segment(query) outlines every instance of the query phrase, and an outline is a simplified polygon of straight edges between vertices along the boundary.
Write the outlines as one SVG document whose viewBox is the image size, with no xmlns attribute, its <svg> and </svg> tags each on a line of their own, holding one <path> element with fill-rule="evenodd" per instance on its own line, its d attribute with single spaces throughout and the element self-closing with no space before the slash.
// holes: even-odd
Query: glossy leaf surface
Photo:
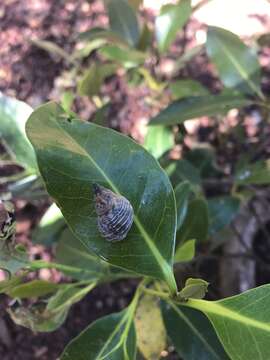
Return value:
<svg viewBox="0 0 270 360">
<path fill-rule="evenodd" d="M 172 4 L 168 4 L 164 5 L 161 9 L 160 14 L 156 19 L 155 24 L 155 31 L 158 47 L 158 48 L 161 53 L 166 51 L 175 39 L 178 31 L 183 27 L 189 18 L 191 14 L 191 4 L 190 0 L 183 0 L 176 5 Z"/>
<path fill-rule="evenodd" d="M 55 200 L 76 237 L 80 239 L 86 247 L 110 263 L 138 273 L 166 280 L 172 291 L 175 291 L 175 283 L 172 270 L 176 221 L 175 201 L 172 187 L 166 175 L 154 158 L 141 147 L 130 139 L 109 129 L 75 119 L 68 119 L 62 109 L 56 103 L 49 103 L 38 108 L 30 117 L 27 124 L 27 133 L 35 149 L 40 169 L 48 191 Z M 99 232 L 97 225 L 97 217 L 94 207 L 92 183 L 97 183 L 125 196 L 132 204 L 134 211 L 134 223 L 126 238 L 122 241 L 113 243 L 104 239 Z"/>
<path fill-rule="evenodd" d="M 209 234 L 212 235 L 218 231 L 222 230 L 225 226 L 229 225 L 234 218 L 238 212 L 240 205 L 240 200 L 237 198 L 229 196 L 220 197 L 212 198 L 208 200 L 209 224 Z"/>
<path fill-rule="evenodd" d="M 191 308 L 187 308 L 170 303 L 163 302 L 162 310 L 165 324 L 168 334 L 179 355 L 185 360 L 229 360 L 229 358 L 226 354 L 217 336 L 211 323 L 204 314 Z"/>
<path fill-rule="evenodd" d="M 135 360 L 136 352 L 136 336 L 133 322 L 128 323 L 128 319 L 129 319 L 127 310 L 123 310 L 122 312 L 109 315 L 97 320 L 87 328 L 68 344 L 61 357 L 61 360 L 84 360 L 88 359 L 95 360 L 103 359 L 106 360 Z"/>
<path fill-rule="evenodd" d="M 221 95 L 216 95 L 200 96 L 185 98 L 171 103 L 168 107 L 163 110 L 156 116 L 152 119 L 149 125 L 167 125 L 180 124 L 187 120 L 199 117 L 206 116 L 211 116 L 219 114 L 223 114 L 227 112 L 233 108 L 239 108 L 243 107 L 252 103 L 252 101 L 239 95 L 233 94 L 229 94 Z"/>
<path fill-rule="evenodd" d="M 206 47 L 208 55 L 215 64 L 221 79 L 225 86 L 237 89 L 249 94 L 256 94 L 261 98 L 260 81 L 260 66 L 255 52 L 248 47 L 234 34 L 229 31 L 216 27 L 209 27 L 207 35 L 207 40 Z"/>
<path fill-rule="evenodd" d="M 213 302 L 204 300 L 199 300 L 191 299 L 188 303 L 190 307 L 195 308 L 205 313 L 213 325 L 218 336 L 228 354 L 231 359 L 237 359 L 254 360 L 252 359 L 264 360 L 270 358 L 269 335 L 270 337 L 270 284 L 258 287 L 236 296 Z"/>
</svg>

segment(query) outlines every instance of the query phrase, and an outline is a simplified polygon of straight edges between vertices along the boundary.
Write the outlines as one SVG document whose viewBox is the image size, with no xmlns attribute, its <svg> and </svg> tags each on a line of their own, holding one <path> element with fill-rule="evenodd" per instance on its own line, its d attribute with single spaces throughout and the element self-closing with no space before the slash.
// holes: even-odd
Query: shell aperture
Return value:
<svg viewBox="0 0 270 360">
<path fill-rule="evenodd" d="M 93 184 L 95 205 L 95 209 L 98 216 L 98 228 L 102 236 L 106 238 L 106 240 L 113 242 L 123 240 L 127 235 L 132 225 L 134 212 L 132 206 L 128 200 L 124 196 L 116 194 L 110 190 L 104 187 L 97 184 Z"/>
</svg>

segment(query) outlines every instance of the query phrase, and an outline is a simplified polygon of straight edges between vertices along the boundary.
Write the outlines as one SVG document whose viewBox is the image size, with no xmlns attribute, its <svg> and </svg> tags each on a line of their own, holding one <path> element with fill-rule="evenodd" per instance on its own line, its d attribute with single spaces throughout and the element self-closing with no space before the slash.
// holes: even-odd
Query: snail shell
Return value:
<svg viewBox="0 0 270 360">
<path fill-rule="evenodd" d="M 93 184 L 95 205 L 95 209 L 98 216 L 98 228 L 102 236 L 106 238 L 109 241 L 119 241 L 124 239 L 129 231 L 132 225 L 133 221 L 133 209 L 129 201 L 124 197 L 120 195 L 116 194 L 110 190 L 103 187 L 97 184 Z"/>
</svg>

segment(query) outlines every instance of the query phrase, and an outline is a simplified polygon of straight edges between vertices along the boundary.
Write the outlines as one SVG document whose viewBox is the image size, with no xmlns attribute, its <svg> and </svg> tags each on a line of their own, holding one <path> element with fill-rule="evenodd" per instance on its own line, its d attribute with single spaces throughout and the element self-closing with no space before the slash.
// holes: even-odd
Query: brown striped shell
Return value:
<svg viewBox="0 0 270 360">
<path fill-rule="evenodd" d="M 95 209 L 98 216 L 98 228 L 102 236 L 106 238 L 106 240 L 111 241 L 120 241 L 124 239 L 129 231 L 132 225 L 134 212 L 132 206 L 128 200 L 123 196 L 116 194 L 110 190 L 104 187 L 97 184 L 93 184 L 95 205 Z"/>
</svg>

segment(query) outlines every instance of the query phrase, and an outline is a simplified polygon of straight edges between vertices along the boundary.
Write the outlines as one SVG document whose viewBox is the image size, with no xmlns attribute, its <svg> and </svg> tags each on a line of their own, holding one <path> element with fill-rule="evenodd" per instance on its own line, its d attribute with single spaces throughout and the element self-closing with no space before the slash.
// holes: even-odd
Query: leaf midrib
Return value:
<svg viewBox="0 0 270 360">
<path fill-rule="evenodd" d="M 248 84 L 251 90 L 255 92 L 260 98 L 261 96 L 261 92 L 253 81 L 251 80 L 249 76 L 245 71 L 245 69 L 241 67 L 241 63 L 237 62 L 237 60 L 225 45 L 216 37 L 216 40 L 219 45 L 218 45 L 220 48 L 228 58 L 229 60 L 236 69 L 240 75 Z"/>
</svg>

